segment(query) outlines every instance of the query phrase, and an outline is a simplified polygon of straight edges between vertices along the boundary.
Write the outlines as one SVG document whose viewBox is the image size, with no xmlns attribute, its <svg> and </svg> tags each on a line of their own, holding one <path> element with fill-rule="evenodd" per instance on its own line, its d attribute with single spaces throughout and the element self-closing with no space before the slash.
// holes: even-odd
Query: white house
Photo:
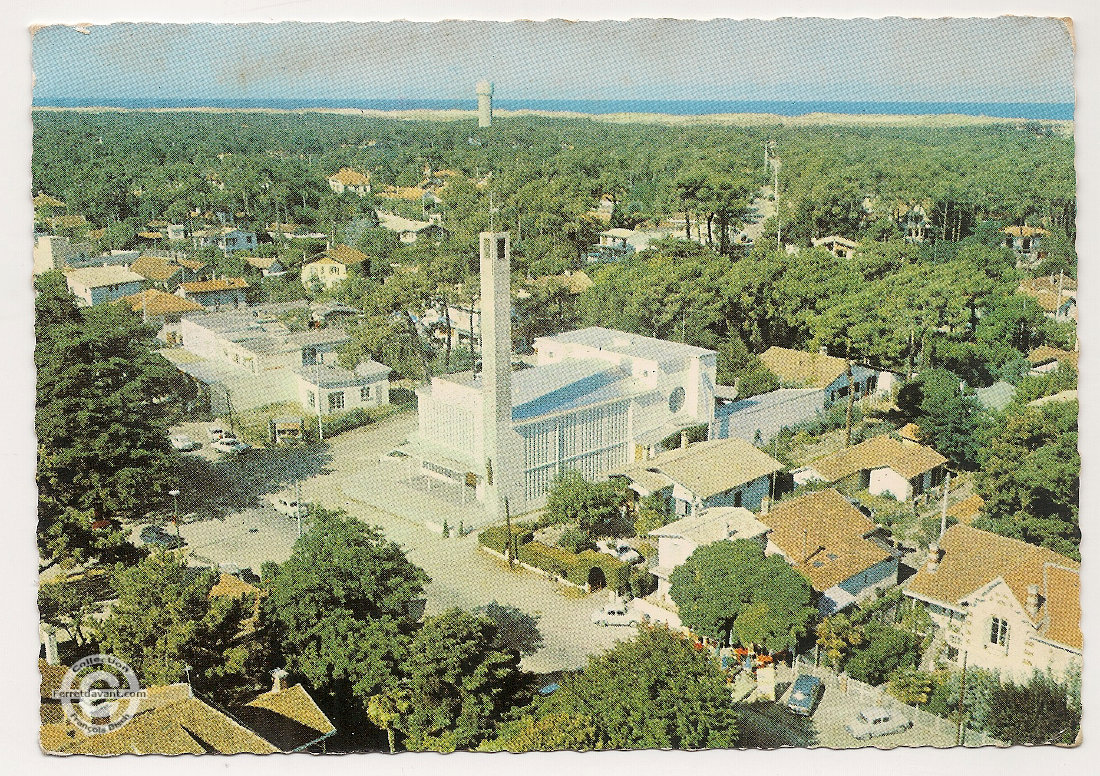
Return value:
<svg viewBox="0 0 1100 776">
<path fill-rule="evenodd" d="M 347 276 L 347 266 L 326 256 L 302 266 L 300 274 L 302 285 L 308 289 L 316 285 L 329 289 L 345 280 Z"/>
<path fill-rule="evenodd" d="M 818 608 L 823 614 L 828 615 L 872 596 L 875 592 L 898 584 L 898 553 L 880 529 L 835 489 L 827 489 L 782 502 L 762 511 L 758 518 L 769 529 L 766 554 L 781 554 L 790 565 L 806 577 L 819 595 Z"/>
<path fill-rule="evenodd" d="M 255 249 L 257 242 L 256 233 L 249 231 L 242 230 L 229 226 L 222 227 L 211 227 L 191 233 L 191 239 L 195 248 L 216 247 L 226 254 L 242 250 L 250 250 Z"/>
<path fill-rule="evenodd" d="M 350 192 L 362 197 L 370 192 L 370 176 L 347 167 L 341 169 L 327 179 L 331 189 L 334 193 L 339 194 Z"/>
<path fill-rule="evenodd" d="M 814 247 L 821 247 L 828 251 L 838 258 L 849 258 L 854 255 L 855 250 L 858 246 L 858 243 L 842 237 L 834 235 L 824 237 L 811 240 Z"/>
<path fill-rule="evenodd" d="M 376 407 L 389 403 L 389 375 L 392 369 L 371 360 L 362 363 L 353 371 L 342 368 L 334 364 L 320 364 L 295 368 L 297 382 L 299 402 L 306 411 L 326 415 L 355 409 Z"/>
<path fill-rule="evenodd" d="M 1080 585 L 1079 563 L 1050 550 L 960 524 L 950 527 L 930 549 L 927 560 L 905 586 L 905 594 L 926 608 L 938 631 L 934 645 L 940 649 L 940 658 L 953 665 L 987 668 L 1017 681 L 1026 680 L 1037 669 L 1062 677 L 1071 666 L 1081 667 L 1082 652 Z"/>
<path fill-rule="evenodd" d="M 823 405 L 826 409 L 847 396 L 849 391 L 848 363 L 845 359 L 829 355 L 825 347 L 815 353 L 776 346 L 771 346 L 759 356 L 762 363 L 779 378 L 784 387 L 823 389 Z M 901 377 L 893 373 L 852 362 L 851 386 L 857 400 L 870 396 L 889 396 L 894 386 L 899 383 Z"/>
<path fill-rule="evenodd" d="M 658 565 L 651 571 L 658 580 L 657 596 L 669 601 L 670 577 L 675 568 L 683 564 L 697 548 L 717 541 L 756 540 L 760 545 L 762 550 L 766 549 L 768 526 L 756 519 L 751 512 L 742 507 L 717 507 L 704 510 L 698 514 L 683 518 L 650 532 L 649 535 L 658 539 Z"/>
<path fill-rule="evenodd" d="M 681 447 L 660 453 L 651 458 L 609 471 L 608 476 L 626 479 L 630 489 L 640 498 L 659 495 L 667 514 L 696 515 L 704 509 L 720 506 L 731 506 L 757 510 L 770 494 L 773 474 L 783 470 L 782 464 L 744 440 L 728 439 L 687 444 L 683 433 Z"/>
<path fill-rule="evenodd" d="M 793 473 L 795 482 L 801 485 L 811 480 L 819 480 L 830 483 L 848 481 L 855 487 L 875 495 L 888 495 L 899 501 L 908 501 L 939 485 L 943 479 L 947 459 L 931 448 L 914 442 L 904 442 L 887 435 L 880 435 L 833 454 L 819 458 Z"/>
<path fill-rule="evenodd" d="M 710 421 L 712 415 L 716 352 L 706 349 L 595 327 L 534 340 L 536 366 L 511 373 L 512 421 L 524 449 L 523 504 L 512 503 L 513 513 L 540 504 L 555 477 L 573 468 L 592 480 L 613 468 L 642 457 L 663 438 L 687 426 Z M 483 497 L 482 477 L 485 455 L 482 418 L 483 388 L 480 374 L 465 373 L 435 377 L 418 391 L 418 449 L 424 473 L 474 487 L 479 498 Z"/>
<path fill-rule="evenodd" d="M 65 274 L 67 287 L 79 301 L 88 306 L 92 306 L 109 301 L 114 301 L 139 292 L 145 282 L 145 278 L 124 266 L 108 265 L 107 266 L 66 269 Z"/>
</svg>

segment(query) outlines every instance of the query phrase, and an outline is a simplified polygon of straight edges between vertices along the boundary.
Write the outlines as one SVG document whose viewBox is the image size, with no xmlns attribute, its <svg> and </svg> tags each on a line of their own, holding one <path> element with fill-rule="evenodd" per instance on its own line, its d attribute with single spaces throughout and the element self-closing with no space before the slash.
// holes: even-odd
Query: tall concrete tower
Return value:
<svg viewBox="0 0 1100 776">
<path fill-rule="evenodd" d="M 478 126 L 484 128 L 490 127 L 492 120 L 492 98 L 494 87 L 493 83 L 486 80 L 482 80 L 477 83 L 476 88 L 478 99 Z"/>
<path fill-rule="evenodd" d="M 510 243 L 508 233 L 482 232 L 480 236 L 481 315 L 483 417 L 482 421 L 485 457 L 486 506 L 493 517 L 502 521 L 505 516 L 505 498 L 512 515 L 524 510 L 524 471 L 523 448 L 512 422 L 511 355 Z"/>
</svg>

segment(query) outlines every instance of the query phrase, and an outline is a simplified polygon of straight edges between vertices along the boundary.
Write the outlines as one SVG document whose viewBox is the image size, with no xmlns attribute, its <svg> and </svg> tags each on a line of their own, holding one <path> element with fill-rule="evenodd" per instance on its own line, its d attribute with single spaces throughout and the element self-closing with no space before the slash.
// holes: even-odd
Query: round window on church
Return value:
<svg viewBox="0 0 1100 776">
<path fill-rule="evenodd" d="M 670 412 L 675 413 L 679 412 L 683 407 L 685 402 L 686 394 L 683 387 L 677 387 L 670 394 L 668 403 Z"/>
</svg>

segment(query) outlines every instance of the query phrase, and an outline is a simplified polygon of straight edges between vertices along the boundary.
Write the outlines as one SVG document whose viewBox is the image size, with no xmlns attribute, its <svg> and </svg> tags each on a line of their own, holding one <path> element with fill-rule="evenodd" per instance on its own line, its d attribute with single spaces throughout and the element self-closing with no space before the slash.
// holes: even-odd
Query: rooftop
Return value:
<svg viewBox="0 0 1100 776">
<path fill-rule="evenodd" d="M 371 382 L 371 378 L 389 374 L 392 370 L 388 367 L 373 361 L 367 361 L 354 371 L 330 364 L 324 364 L 296 367 L 295 372 L 308 382 L 314 385 L 324 388 L 336 388 L 362 385 Z"/>
<path fill-rule="evenodd" d="M 179 314 L 204 310 L 202 305 L 188 299 L 156 289 L 148 289 L 138 293 L 124 297 L 119 301 L 129 305 L 133 311 L 147 315 L 156 316 Z"/>
<path fill-rule="evenodd" d="M 732 438 L 694 443 L 685 448 L 680 448 L 662 453 L 652 459 L 611 470 L 608 474 L 624 476 L 632 480 L 636 475 L 653 482 L 653 474 L 661 475 L 673 483 L 681 485 L 697 497 L 704 499 L 723 493 L 783 469 L 782 464 L 744 440 Z"/>
<path fill-rule="evenodd" d="M 979 515 L 985 503 L 983 498 L 977 494 L 973 494 L 948 508 L 947 513 L 948 517 L 953 517 L 961 523 L 969 524 L 973 519 Z"/>
<path fill-rule="evenodd" d="M 182 271 L 182 266 L 166 258 L 148 255 L 141 255 L 131 266 L 131 270 L 150 280 L 158 282 L 166 282 Z"/>
<path fill-rule="evenodd" d="M 1040 366 L 1055 361 L 1067 363 L 1075 369 L 1078 367 L 1078 352 L 1064 350 L 1044 345 L 1036 348 L 1031 351 L 1028 356 L 1028 361 L 1034 366 Z"/>
<path fill-rule="evenodd" d="M 1005 234 L 1015 237 L 1030 237 L 1046 235 L 1049 232 L 1041 227 L 1036 227 L 1024 225 L 1024 226 L 1015 225 L 1006 227 L 1001 231 Z"/>
<path fill-rule="evenodd" d="M 772 346 L 759 356 L 761 362 L 783 382 L 814 388 L 825 388 L 847 371 L 847 363 L 845 359 L 818 352 L 808 352 L 776 346 Z"/>
<path fill-rule="evenodd" d="M 405 218 L 394 214 L 378 211 L 379 225 L 382 228 L 398 232 L 418 232 L 434 225 L 427 221 L 421 221 Z"/>
<path fill-rule="evenodd" d="M 99 267 L 88 267 L 65 270 L 65 275 L 71 282 L 88 288 L 92 288 L 144 281 L 144 277 L 122 266 L 114 265 L 107 265 Z"/>
<path fill-rule="evenodd" d="M 931 448 L 919 444 L 905 443 L 886 435 L 874 437 L 852 447 L 810 462 L 809 466 L 821 475 L 827 482 L 835 482 L 862 471 L 888 467 L 907 479 L 911 479 L 946 463 L 947 459 Z"/>
<path fill-rule="evenodd" d="M 342 168 L 336 173 L 330 176 L 328 180 L 332 181 L 336 181 L 346 186 L 368 185 L 370 181 L 370 176 L 349 168 Z"/>
<path fill-rule="evenodd" d="M 539 338 L 534 342 L 537 350 L 539 341 L 544 341 L 580 345 L 629 357 L 655 361 L 664 363 L 674 358 L 696 357 L 716 354 L 713 350 L 600 327 L 587 328 Z"/>
<path fill-rule="evenodd" d="M 243 706 L 234 710 L 235 715 L 251 730 L 276 747 L 279 751 L 288 752 L 298 751 L 334 733 L 335 727 L 302 686 L 298 684 L 285 689 L 264 693 Z"/>
<path fill-rule="evenodd" d="M 179 287 L 187 293 L 204 293 L 221 291 L 245 289 L 249 287 L 249 283 L 242 278 L 220 278 L 211 280 L 182 283 Z"/>
<path fill-rule="evenodd" d="M 742 507 L 715 507 L 704 510 L 699 515 L 686 517 L 650 532 L 650 536 L 688 539 L 698 545 L 703 545 L 722 540 L 752 539 L 764 534 L 770 530 L 768 526 L 755 518 L 752 513 Z"/>
<path fill-rule="evenodd" d="M 970 527 L 961 523 L 948 528 L 939 543 L 941 556 L 936 571 L 930 571 L 925 563 L 907 583 L 906 590 L 922 598 L 944 603 L 955 609 L 960 608 L 965 600 L 994 580 L 1003 579 L 1022 608 L 1027 602 L 1029 585 L 1038 585 L 1041 593 L 1039 614 L 1032 620 L 1040 635 L 1076 650 L 1081 650 L 1079 563 L 1045 548 Z"/>
<path fill-rule="evenodd" d="M 827 489 L 774 505 L 769 512 L 758 517 L 760 521 L 772 529 L 768 539 L 782 551 L 796 569 L 808 578 L 816 591 L 823 592 L 895 555 L 882 544 L 872 539 L 876 526 L 836 490 Z"/>
<path fill-rule="evenodd" d="M 369 257 L 365 253 L 345 244 L 340 244 L 326 253 L 328 257 L 344 265 L 357 265 L 367 261 Z"/>
</svg>

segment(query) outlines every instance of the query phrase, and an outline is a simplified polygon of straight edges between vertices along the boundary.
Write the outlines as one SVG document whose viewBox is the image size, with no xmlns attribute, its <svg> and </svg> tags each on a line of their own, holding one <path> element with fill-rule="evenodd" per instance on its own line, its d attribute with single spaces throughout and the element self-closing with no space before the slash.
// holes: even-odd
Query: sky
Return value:
<svg viewBox="0 0 1100 776">
<path fill-rule="evenodd" d="M 37 31 L 31 44 L 36 98 L 173 98 L 472 99 L 474 82 L 485 77 L 495 82 L 497 99 L 586 99 L 849 100 L 931 102 L 1073 102 L 1073 56 L 1070 32 L 1058 18 L 1001 17 L 997 18 L 913 19 L 644 20 L 585 22 L 424 22 L 227 24 L 111 24 L 82 28 L 51 26 Z"/>
</svg>

